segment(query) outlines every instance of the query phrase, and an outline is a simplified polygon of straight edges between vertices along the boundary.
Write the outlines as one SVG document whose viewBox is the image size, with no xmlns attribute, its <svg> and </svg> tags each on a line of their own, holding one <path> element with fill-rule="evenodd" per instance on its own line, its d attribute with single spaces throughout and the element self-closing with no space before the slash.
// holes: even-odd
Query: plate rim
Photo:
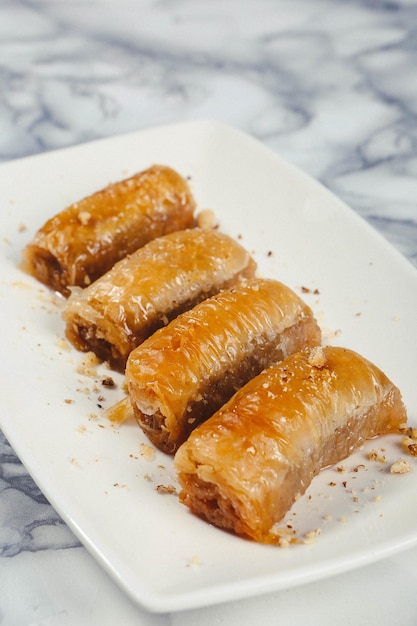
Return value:
<svg viewBox="0 0 417 626">
<path fill-rule="evenodd" d="M 287 161 L 255 138 L 227 124 L 211 120 L 194 120 L 150 128 L 111 137 L 100 138 L 90 142 L 9 161 L 0 165 L 0 169 L 11 167 L 26 167 L 28 161 L 46 159 L 61 153 L 65 155 L 78 154 L 80 150 L 87 152 L 95 149 L 97 145 L 110 144 L 115 141 L 131 141 L 139 138 L 145 134 L 151 135 L 156 132 L 163 133 L 173 128 L 178 132 L 184 129 L 198 128 L 207 131 L 234 136 L 255 146 L 266 155 L 275 159 L 277 163 L 284 163 L 296 173 L 324 190 L 342 207 L 349 212 L 349 216 L 356 220 L 383 246 L 396 261 L 403 271 L 410 271 L 410 277 L 417 280 L 417 269 L 373 227 L 323 185 L 293 164 Z M 241 592 L 229 586 L 227 598 L 219 589 L 202 603 L 204 591 L 181 594 L 177 593 L 170 597 L 168 603 L 157 593 L 152 596 L 146 588 L 147 596 L 135 594 L 113 570 L 109 570 L 105 555 L 99 555 L 69 514 L 64 510 L 54 495 L 48 488 L 45 494 L 62 518 L 95 558 L 99 561 L 126 592 L 133 599 L 149 611 L 156 612 L 176 611 L 240 598 Z M 375 550 L 362 560 L 361 566 L 375 561 L 417 544 L 417 533 L 398 543 L 402 545 L 381 546 L 379 551 Z M 299 584 L 306 584 L 312 580 L 323 579 L 335 573 L 341 573 L 358 567 L 352 561 L 351 566 L 333 564 L 320 574 L 316 571 L 304 576 L 301 582 L 293 581 L 289 586 L 293 587 Z M 13 428 L 4 425 L 2 418 L 4 408 L 0 407 L 0 420 L 2 429 L 15 450 L 19 450 L 18 456 L 22 459 L 21 444 L 13 437 Z M 255 589 L 253 595 L 265 592 L 266 587 L 271 591 L 287 588 L 288 584 L 278 584 L 267 575 L 268 584 L 265 586 L 266 581 L 259 577 L 261 589 Z M 37 485 L 44 491 L 40 484 L 44 482 L 35 472 Z M 251 593 L 246 584 L 245 593 Z M 24 452 L 22 456 L 26 457 L 28 453 Z M 29 467 L 33 466 L 29 458 Z M 21 461 L 25 464 L 25 458 Z M 33 475 L 29 468 L 29 473 Z"/>
</svg>

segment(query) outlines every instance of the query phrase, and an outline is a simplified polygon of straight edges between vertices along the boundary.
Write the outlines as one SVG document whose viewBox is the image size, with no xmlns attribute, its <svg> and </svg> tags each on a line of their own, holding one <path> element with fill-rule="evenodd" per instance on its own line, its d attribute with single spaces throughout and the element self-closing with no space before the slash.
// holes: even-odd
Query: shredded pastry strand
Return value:
<svg viewBox="0 0 417 626">
<path fill-rule="evenodd" d="M 162 165 L 155 165 L 120 182 L 114 183 L 68 207 L 47 221 L 39 230 L 24 250 L 22 268 L 41 282 L 66 296 L 70 294 L 70 286 L 85 287 L 107 271 L 119 260 L 156 237 L 178 230 L 192 227 L 194 223 L 194 213 L 196 205 L 187 181 L 173 169 Z"/>
<path fill-rule="evenodd" d="M 182 490 L 180 498 L 192 511 L 217 526 L 234 532 L 244 537 L 267 543 L 277 542 L 278 538 L 273 529 L 322 468 L 339 462 L 348 456 L 368 438 L 398 430 L 407 421 L 406 412 L 399 390 L 377 367 L 355 352 L 339 347 L 320 347 L 301 351 L 290 356 L 281 363 L 267 369 L 241 389 L 229 402 L 207 421 L 196 429 L 176 453 L 175 464 Z"/>
<path fill-rule="evenodd" d="M 108 362 L 115 368 L 123 371 L 128 354 L 157 329 L 165 325 L 176 316 L 206 298 L 245 279 L 253 277 L 257 265 L 250 255 L 236 240 L 219 231 L 196 227 L 171 233 L 153 240 L 127 257 L 121 260 L 110 270 L 84 290 L 75 291 L 67 301 L 63 316 L 66 322 L 66 336 L 78 350 L 92 351 L 101 359 Z"/>
<path fill-rule="evenodd" d="M 173 453 L 195 427 L 215 412 L 238 389 L 267 366 L 308 345 L 313 346 L 321 342 L 321 332 L 311 310 L 297 294 L 280 282 L 270 279 L 253 279 L 208 299 L 178 317 L 167 326 L 159 330 L 131 353 L 126 364 L 126 379 L 130 399 L 137 421 L 152 442 L 165 452 Z"/>
</svg>

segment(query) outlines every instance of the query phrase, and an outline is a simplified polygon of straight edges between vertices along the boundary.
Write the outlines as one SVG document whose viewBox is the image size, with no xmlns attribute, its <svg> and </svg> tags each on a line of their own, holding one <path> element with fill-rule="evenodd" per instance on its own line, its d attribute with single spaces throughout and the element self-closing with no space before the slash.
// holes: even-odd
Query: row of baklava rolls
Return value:
<svg viewBox="0 0 417 626">
<path fill-rule="evenodd" d="M 187 182 L 170 168 L 157 166 L 94 194 L 48 221 L 24 251 L 25 268 L 38 279 L 69 297 L 65 309 L 66 335 L 77 349 L 93 352 L 126 375 L 128 401 L 140 427 L 157 447 L 174 456 L 182 491 L 181 499 L 191 510 L 216 525 L 257 541 L 270 542 L 277 540 L 272 529 L 321 468 L 345 458 L 367 438 L 398 429 L 407 419 L 399 390 L 378 368 L 350 349 L 321 347 L 321 331 L 309 306 L 287 286 L 276 280 L 256 277 L 256 261 L 236 240 L 217 230 L 195 226 L 195 202 Z"/>
</svg>

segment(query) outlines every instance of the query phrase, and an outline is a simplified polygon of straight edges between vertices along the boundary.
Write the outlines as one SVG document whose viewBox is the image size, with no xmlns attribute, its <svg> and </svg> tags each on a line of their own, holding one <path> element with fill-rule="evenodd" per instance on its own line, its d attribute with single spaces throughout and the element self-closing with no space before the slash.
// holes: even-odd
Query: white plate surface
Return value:
<svg viewBox="0 0 417 626">
<path fill-rule="evenodd" d="M 223 230 L 237 237 L 256 257 L 260 274 L 278 278 L 296 290 L 313 308 L 329 342 L 354 348 L 380 366 L 402 390 L 411 425 L 417 425 L 417 312 L 417 271 L 335 196 L 259 143 L 229 127 L 208 120 L 153 129 L 5 164 L 0 167 L 0 296 L 2 361 L 0 383 L 0 424 L 14 448 L 46 496 L 85 545 L 129 595 L 148 610 L 160 612 L 196 607 L 299 585 L 360 566 L 417 543 L 417 462 L 408 456 L 413 471 L 402 475 L 390 475 L 389 466 L 404 455 L 397 437 L 375 439 L 340 466 L 322 471 L 282 524 L 291 524 L 300 542 L 286 549 L 247 542 L 221 531 L 192 516 L 173 494 L 158 493 L 157 486 L 177 485 L 171 459 L 156 450 L 150 459 L 146 438 L 133 423 L 113 428 L 103 410 L 122 396 L 122 379 L 101 366 L 94 375 L 77 371 L 84 357 L 63 342 L 62 300 L 19 270 L 21 250 L 46 219 L 77 199 L 154 163 L 168 164 L 189 177 L 200 209 L 213 208 Z M 101 386 L 101 378 L 111 374 L 118 385 L 115 390 Z M 312 543 L 303 543 L 304 534 L 321 529 Z M 376 449 L 381 460 L 370 461 L 367 454 Z"/>
</svg>

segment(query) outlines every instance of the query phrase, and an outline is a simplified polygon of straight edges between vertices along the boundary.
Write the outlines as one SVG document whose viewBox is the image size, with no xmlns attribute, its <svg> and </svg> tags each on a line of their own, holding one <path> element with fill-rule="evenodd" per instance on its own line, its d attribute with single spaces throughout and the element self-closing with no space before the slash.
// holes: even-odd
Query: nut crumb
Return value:
<svg viewBox="0 0 417 626">
<path fill-rule="evenodd" d="M 404 423 L 399 427 L 400 432 L 410 437 L 415 440 L 417 440 L 417 427 L 413 427 L 409 426 L 408 427 L 406 423 Z"/>
<path fill-rule="evenodd" d="M 408 450 L 411 456 L 417 456 L 417 442 L 416 442 L 414 443 L 413 443 L 408 446 Z"/>
<path fill-rule="evenodd" d="M 304 286 L 301 286 L 301 291 L 306 294 L 308 293 L 312 293 L 315 295 L 320 295 L 320 292 L 318 288 L 312 289 L 308 287 Z"/>
<path fill-rule="evenodd" d="M 308 364 L 319 369 L 323 368 L 326 364 L 326 358 L 322 346 L 317 346 L 312 349 L 308 358 Z"/>
<path fill-rule="evenodd" d="M 295 531 L 290 527 L 274 527 L 272 532 L 276 537 L 276 541 L 278 546 L 282 548 L 288 548 L 292 543 L 296 543 L 297 541 L 295 537 Z"/>
<path fill-rule="evenodd" d="M 103 377 L 101 380 L 101 385 L 108 388 L 112 388 L 116 387 L 116 384 L 114 380 L 111 376 L 106 376 L 108 377 Z"/>
<path fill-rule="evenodd" d="M 77 368 L 77 373 L 87 376 L 92 377 L 96 376 L 96 366 L 99 364 L 99 360 L 94 352 L 90 351 L 85 354 L 80 364 Z"/>
<path fill-rule="evenodd" d="M 380 454 L 375 450 L 371 450 L 369 454 L 368 455 L 368 459 L 372 461 L 380 462 L 381 463 L 385 463 L 386 461 L 385 456 L 381 454 Z"/>
<path fill-rule="evenodd" d="M 155 451 L 153 447 L 147 444 L 141 442 L 140 447 L 140 454 L 148 461 L 149 461 L 153 460 L 155 453 Z"/>
<path fill-rule="evenodd" d="M 402 440 L 402 446 L 405 450 L 407 452 L 412 456 L 417 456 L 417 428 L 409 428 L 402 431 L 406 433 Z"/>
<path fill-rule="evenodd" d="M 277 541 L 277 545 L 281 548 L 287 548 L 289 547 L 291 542 L 290 541 L 289 539 L 285 537 L 279 536 Z"/>
<path fill-rule="evenodd" d="M 317 537 L 321 535 L 321 530 L 322 529 L 319 528 L 312 530 L 305 533 L 304 538 L 304 543 L 307 544 L 313 543 L 316 539 Z"/>
<path fill-rule="evenodd" d="M 168 485 L 163 485 L 161 484 L 156 487 L 156 491 L 161 494 L 175 494 L 178 492 L 177 491 L 174 485 L 170 484 Z"/>
<path fill-rule="evenodd" d="M 411 467 L 407 460 L 403 459 L 400 459 L 392 464 L 390 468 L 390 473 L 395 474 L 402 474 L 407 473 L 411 471 Z"/>
<path fill-rule="evenodd" d="M 197 218 L 197 224 L 199 228 L 206 229 L 213 229 L 217 227 L 217 222 L 214 211 L 211 209 L 203 209 L 198 213 Z"/>
</svg>

